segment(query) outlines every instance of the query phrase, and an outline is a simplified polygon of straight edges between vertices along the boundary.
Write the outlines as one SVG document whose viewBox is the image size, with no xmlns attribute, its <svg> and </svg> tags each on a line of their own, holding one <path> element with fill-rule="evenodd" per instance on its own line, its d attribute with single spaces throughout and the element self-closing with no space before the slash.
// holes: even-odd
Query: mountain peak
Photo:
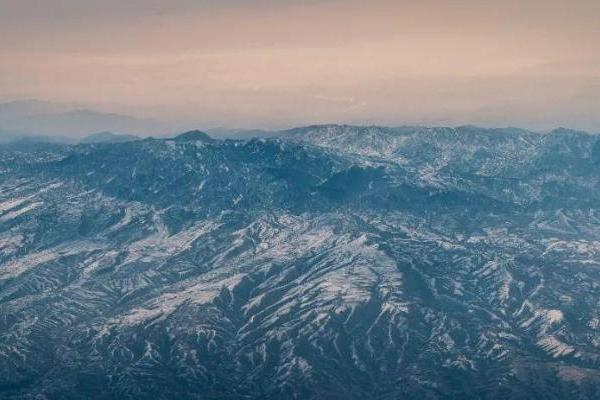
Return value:
<svg viewBox="0 0 600 400">
<path fill-rule="evenodd" d="M 212 143 L 217 141 L 211 137 L 207 133 L 197 130 L 192 130 L 187 132 L 180 134 L 173 139 L 179 141 L 201 141 L 207 143 Z"/>
</svg>

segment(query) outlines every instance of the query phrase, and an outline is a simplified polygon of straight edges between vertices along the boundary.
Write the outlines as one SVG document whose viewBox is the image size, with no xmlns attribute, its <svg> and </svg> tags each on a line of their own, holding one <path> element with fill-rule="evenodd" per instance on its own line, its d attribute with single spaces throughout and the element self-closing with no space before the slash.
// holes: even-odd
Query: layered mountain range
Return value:
<svg viewBox="0 0 600 400">
<path fill-rule="evenodd" d="M 596 399 L 600 389 L 600 137 L 563 128 L 544 135 L 517 129 L 308 126 L 279 133 L 277 137 L 246 140 L 216 140 L 197 130 L 174 138 L 71 145 L 29 142 L 0 145 L 0 399 Z"/>
</svg>

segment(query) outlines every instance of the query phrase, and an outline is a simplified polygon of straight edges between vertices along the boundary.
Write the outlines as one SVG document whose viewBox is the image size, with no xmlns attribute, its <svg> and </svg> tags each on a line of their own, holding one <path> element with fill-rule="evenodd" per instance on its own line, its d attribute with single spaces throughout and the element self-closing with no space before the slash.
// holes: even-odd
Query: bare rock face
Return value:
<svg viewBox="0 0 600 400">
<path fill-rule="evenodd" d="M 121 143 L 66 145 L 42 143 L 0 146 L 0 399 L 485 399 L 595 399 L 600 391 L 600 169 L 597 137 L 563 129 L 544 135 L 513 129 L 314 126 L 280 133 L 279 138 L 217 141 L 200 132 L 190 132 L 173 139 L 147 139 Z"/>
</svg>

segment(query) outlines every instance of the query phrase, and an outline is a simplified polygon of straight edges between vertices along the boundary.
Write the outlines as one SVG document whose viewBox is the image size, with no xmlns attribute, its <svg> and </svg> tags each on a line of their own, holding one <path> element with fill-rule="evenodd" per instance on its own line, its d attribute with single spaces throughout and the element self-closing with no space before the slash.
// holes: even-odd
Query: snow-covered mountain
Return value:
<svg viewBox="0 0 600 400">
<path fill-rule="evenodd" d="M 595 399 L 600 388 L 600 139 L 581 132 L 559 130 L 544 135 L 513 129 L 314 126 L 282 132 L 278 138 L 216 141 L 194 131 L 173 139 L 147 139 L 130 142 L 70 145 L 24 143 L 0 146 L 0 398 L 9 399 L 289 399 L 538 399 Z"/>
</svg>

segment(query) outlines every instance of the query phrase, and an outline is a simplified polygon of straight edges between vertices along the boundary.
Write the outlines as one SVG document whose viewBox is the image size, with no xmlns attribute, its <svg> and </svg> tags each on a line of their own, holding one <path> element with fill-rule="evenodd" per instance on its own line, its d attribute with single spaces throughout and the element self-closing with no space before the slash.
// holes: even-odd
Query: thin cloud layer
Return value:
<svg viewBox="0 0 600 400">
<path fill-rule="evenodd" d="M 600 132 L 600 5 L 594 1 L 532 1 L 528 2 L 434 1 L 414 2 L 392 1 L 314 1 L 308 2 L 240 1 L 134 0 L 129 2 L 80 0 L 44 1 L 0 1 L 0 55 L 0 99 L 32 98 L 93 104 L 117 111 L 126 110 L 165 119 L 194 121 L 205 126 L 248 126 L 270 128 L 321 122 L 458 124 L 515 125 L 541 129 L 562 125 Z"/>
</svg>

